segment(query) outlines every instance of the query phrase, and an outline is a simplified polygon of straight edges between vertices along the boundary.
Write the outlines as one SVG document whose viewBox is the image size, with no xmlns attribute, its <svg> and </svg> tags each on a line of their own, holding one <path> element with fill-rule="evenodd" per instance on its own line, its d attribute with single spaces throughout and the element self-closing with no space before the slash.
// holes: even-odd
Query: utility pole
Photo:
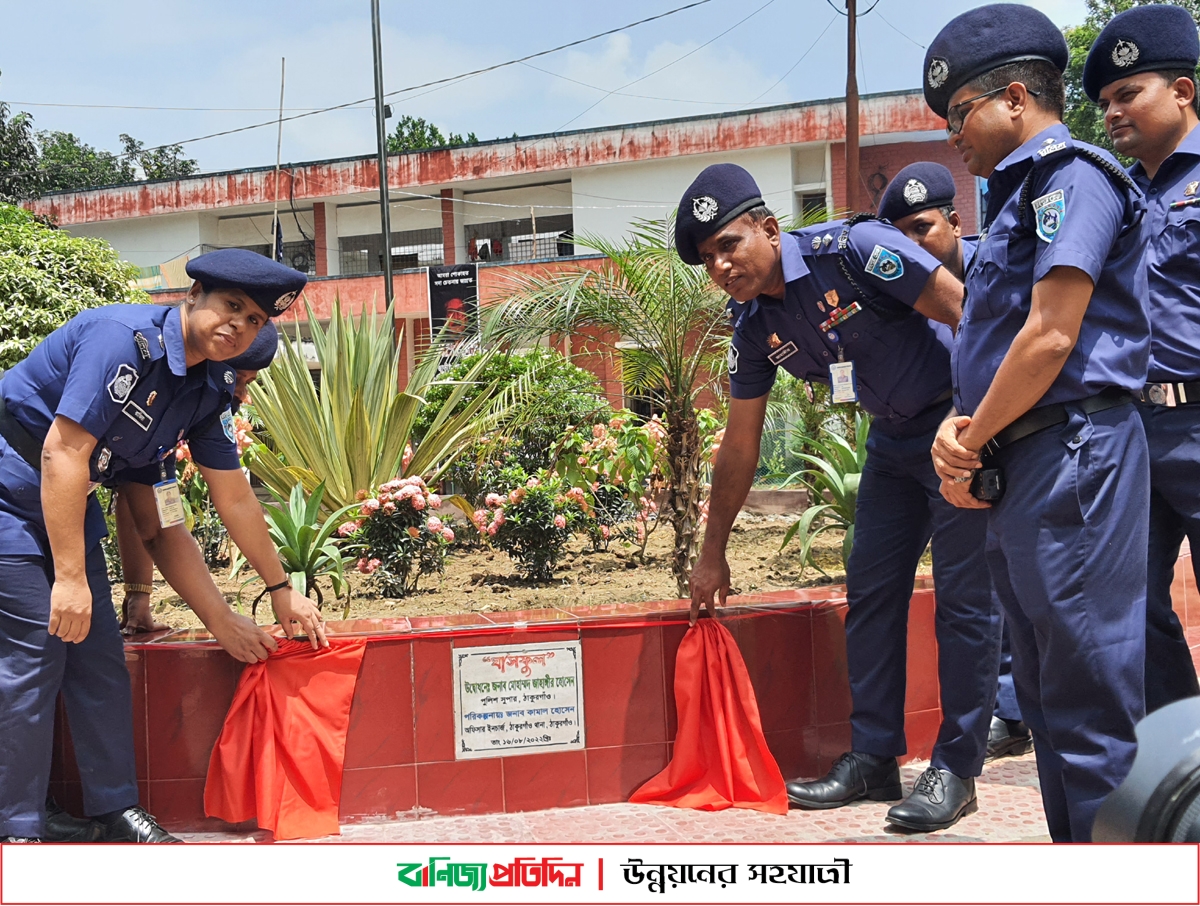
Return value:
<svg viewBox="0 0 1200 906">
<path fill-rule="evenodd" d="M 276 253 L 281 247 L 281 225 L 278 218 L 282 131 L 286 62 L 286 58 L 281 58 L 281 73 L 279 115 L 277 130 L 277 157 L 274 174 L 274 200 L 270 256 L 272 260 L 281 261 L 282 255 Z"/>
<path fill-rule="evenodd" d="M 861 177 L 859 162 L 859 98 L 856 74 L 856 32 L 857 0 L 846 0 L 847 18 L 847 62 L 845 136 L 846 170 L 846 205 L 851 212 L 857 212 L 861 210 L 859 202 Z"/>
<path fill-rule="evenodd" d="M 385 288 L 385 303 L 390 305 L 393 298 L 393 276 L 391 246 L 390 212 L 387 167 L 387 138 L 381 46 L 381 32 L 379 0 L 371 0 L 374 66 L 375 106 L 377 130 L 379 183 L 380 187 L 381 226 L 383 244 L 383 268 Z"/>
</svg>

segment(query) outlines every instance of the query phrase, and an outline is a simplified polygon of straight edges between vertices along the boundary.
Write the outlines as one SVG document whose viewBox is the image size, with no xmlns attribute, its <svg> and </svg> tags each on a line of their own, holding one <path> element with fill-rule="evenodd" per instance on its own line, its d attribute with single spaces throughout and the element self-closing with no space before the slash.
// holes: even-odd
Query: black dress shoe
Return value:
<svg viewBox="0 0 1200 906">
<path fill-rule="evenodd" d="M 46 816 L 43 839 L 47 842 L 96 842 L 100 840 L 102 831 L 100 826 L 97 822 L 84 818 L 76 818 L 61 808 L 51 796 L 46 798 Z"/>
<path fill-rule="evenodd" d="M 897 762 L 894 757 L 882 757 L 864 753 L 848 752 L 841 755 L 824 778 L 809 782 L 790 782 L 785 785 L 791 807 L 811 809 L 827 809 L 836 808 L 864 798 L 879 801 L 900 799 L 903 794 Z"/>
<path fill-rule="evenodd" d="M 134 806 L 99 819 L 102 826 L 101 842 L 168 843 L 182 843 L 183 841 L 171 835 L 158 824 L 155 819 L 139 806 Z"/>
<path fill-rule="evenodd" d="M 1032 735 L 1028 727 L 1022 721 L 1010 721 L 993 715 L 990 727 L 985 758 L 986 763 L 1002 757 L 1023 755 L 1032 749 Z"/>
<path fill-rule="evenodd" d="M 887 821 L 906 829 L 925 832 L 948 828 L 964 816 L 975 812 L 978 808 L 974 778 L 960 778 L 948 771 L 938 769 L 931 766 L 925 770 L 915 783 L 912 794 L 903 802 L 891 808 L 887 814 Z"/>
<path fill-rule="evenodd" d="M 38 843 L 42 842 L 42 838 L 34 837 L 14 836 L 10 835 L 8 836 L 0 836 L 0 843 Z"/>
</svg>

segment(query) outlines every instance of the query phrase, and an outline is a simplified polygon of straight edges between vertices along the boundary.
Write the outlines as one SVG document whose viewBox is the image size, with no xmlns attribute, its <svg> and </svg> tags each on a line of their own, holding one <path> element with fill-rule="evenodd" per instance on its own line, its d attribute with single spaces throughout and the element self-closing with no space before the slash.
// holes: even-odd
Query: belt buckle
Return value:
<svg viewBox="0 0 1200 906">
<path fill-rule="evenodd" d="M 1145 392 L 1145 397 L 1151 403 L 1155 405 L 1170 407 L 1177 406 L 1173 383 L 1153 383 L 1146 385 Z"/>
</svg>

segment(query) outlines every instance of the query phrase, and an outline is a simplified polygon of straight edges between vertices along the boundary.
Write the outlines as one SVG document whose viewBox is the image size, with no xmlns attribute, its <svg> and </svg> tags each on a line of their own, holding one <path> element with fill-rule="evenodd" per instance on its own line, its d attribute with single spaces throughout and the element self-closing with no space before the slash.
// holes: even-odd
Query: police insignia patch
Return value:
<svg viewBox="0 0 1200 906">
<path fill-rule="evenodd" d="M 903 196 L 905 201 L 910 207 L 925 202 L 928 196 L 928 190 L 924 183 L 914 178 L 907 181 L 903 190 Z"/>
<path fill-rule="evenodd" d="M 700 196 L 693 199 L 692 206 L 692 211 L 695 219 L 703 223 L 707 223 L 715 219 L 718 213 L 718 205 L 715 199 L 710 196 Z"/>
<path fill-rule="evenodd" d="M 115 403 L 125 403 L 138 379 L 138 373 L 132 366 L 123 363 L 119 367 L 117 373 L 107 385 L 107 389 L 110 397 Z"/>
<path fill-rule="evenodd" d="M 1140 58 L 1140 51 L 1138 47 L 1134 42 L 1122 39 L 1117 42 L 1113 49 L 1111 57 L 1114 64 L 1122 68 L 1125 68 L 1134 64 Z"/>
<path fill-rule="evenodd" d="M 1191 181 L 1185 188 L 1184 193 L 1185 197 L 1194 197 L 1199 187 L 1200 189 L 1200 181 Z"/>
<path fill-rule="evenodd" d="M 231 370 L 226 370 L 224 374 L 224 382 L 228 385 L 234 384 L 236 379 L 234 374 Z"/>
<path fill-rule="evenodd" d="M 1048 243 L 1052 242 L 1065 217 L 1065 196 L 1064 191 L 1060 189 L 1036 199 L 1032 203 L 1036 225 L 1036 231 L 1039 238 Z"/>
<path fill-rule="evenodd" d="M 737 373 L 738 369 L 738 364 L 739 352 L 736 346 L 731 343 L 729 347 L 727 359 L 728 373 L 732 375 Z"/>
<path fill-rule="evenodd" d="M 226 408 L 221 414 L 220 419 L 224 434 L 231 443 L 236 443 L 236 429 L 233 415 L 230 408 Z"/>
<path fill-rule="evenodd" d="M 933 89 L 938 89 L 945 83 L 950 73 L 948 62 L 944 59 L 940 58 L 935 58 L 930 61 L 927 77 L 929 87 Z"/>
<path fill-rule="evenodd" d="M 96 468 L 98 473 L 104 473 L 107 469 L 111 460 L 112 452 L 108 447 L 102 447 L 96 461 Z"/>
<path fill-rule="evenodd" d="M 298 296 L 298 291 L 292 291 L 282 295 L 274 302 L 274 307 L 277 312 L 281 312 L 287 309 L 295 300 Z"/>
<path fill-rule="evenodd" d="M 897 254 L 879 245 L 876 245 L 866 264 L 865 271 L 870 274 L 886 281 L 894 280 L 903 275 L 904 270 L 902 261 Z"/>
</svg>

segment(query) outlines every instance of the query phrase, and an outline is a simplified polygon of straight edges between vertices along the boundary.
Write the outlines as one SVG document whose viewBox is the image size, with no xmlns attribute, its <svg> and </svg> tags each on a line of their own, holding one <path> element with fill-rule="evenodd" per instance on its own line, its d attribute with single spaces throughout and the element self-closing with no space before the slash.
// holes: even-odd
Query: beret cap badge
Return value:
<svg viewBox="0 0 1200 906">
<path fill-rule="evenodd" d="M 1137 45 L 1131 41 L 1122 39 L 1117 41 L 1112 52 L 1112 60 L 1115 65 L 1124 68 L 1132 65 L 1137 61 L 1140 56 L 1140 51 Z"/>
<path fill-rule="evenodd" d="M 715 219 L 718 213 L 718 205 L 716 200 L 710 196 L 705 195 L 694 198 L 692 202 L 692 211 L 696 220 L 702 223 L 707 223 Z"/>
<path fill-rule="evenodd" d="M 914 178 L 907 181 L 903 190 L 903 195 L 904 199 L 910 206 L 923 203 L 928 198 L 928 190 L 924 183 Z"/>
<path fill-rule="evenodd" d="M 279 312 L 285 311 L 295 300 L 299 292 L 294 291 L 285 293 L 277 298 L 274 304 L 275 310 Z"/>
<path fill-rule="evenodd" d="M 935 57 L 930 62 L 927 75 L 927 80 L 930 88 L 935 89 L 939 88 L 945 83 L 949 76 L 950 72 L 948 62 L 944 59 Z"/>
</svg>

